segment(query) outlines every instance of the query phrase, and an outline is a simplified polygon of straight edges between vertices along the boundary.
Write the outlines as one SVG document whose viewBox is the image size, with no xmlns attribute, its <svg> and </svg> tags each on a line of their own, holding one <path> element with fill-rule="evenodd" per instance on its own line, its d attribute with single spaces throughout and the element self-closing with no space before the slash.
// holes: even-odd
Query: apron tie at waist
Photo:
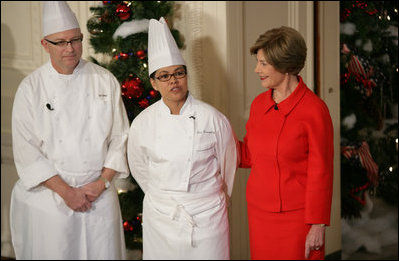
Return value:
<svg viewBox="0 0 399 261">
<path fill-rule="evenodd" d="M 198 226 L 197 225 L 192 216 L 185 210 L 184 206 L 180 204 L 176 204 L 175 210 L 174 211 L 172 217 L 173 220 L 177 220 L 178 217 L 181 216 L 190 224 L 191 228 L 190 236 L 189 241 L 191 247 L 195 247 L 194 236 L 193 238 L 194 231 L 194 227 Z M 175 202 L 177 201 L 172 198 Z"/>
</svg>

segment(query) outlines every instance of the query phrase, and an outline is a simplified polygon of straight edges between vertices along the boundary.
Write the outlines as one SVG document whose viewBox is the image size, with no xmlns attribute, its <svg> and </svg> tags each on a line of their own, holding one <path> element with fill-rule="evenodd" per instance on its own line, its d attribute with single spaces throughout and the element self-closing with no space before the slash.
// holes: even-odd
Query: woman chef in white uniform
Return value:
<svg viewBox="0 0 399 261">
<path fill-rule="evenodd" d="M 213 107 L 192 97 L 188 91 L 187 74 L 185 63 L 165 21 L 162 17 L 159 21 L 151 19 L 149 26 L 148 55 L 150 80 L 153 88 L 160 92 L 162 99 L 141 112 L 134 120 L 130 128 L 128 143 L 128 160 L 131 173 L 145 193 L 143 205 L 143 259 L 230 259 L 229 230 L 227 206 L 227 199 L 231 196 L 235 172 L 238 162 L 237 141 L 227 118 Z"/>
</svg>

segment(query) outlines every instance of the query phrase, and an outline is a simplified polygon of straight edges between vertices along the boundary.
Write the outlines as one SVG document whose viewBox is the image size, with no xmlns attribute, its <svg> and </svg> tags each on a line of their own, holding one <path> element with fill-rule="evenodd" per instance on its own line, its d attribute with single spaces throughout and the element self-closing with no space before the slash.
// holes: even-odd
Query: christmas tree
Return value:
<svg viewBox="0 0 399 261">
<path fill-rule="evenodd" d="M 96 54 L 100 54 L 107 58 L 102 61 L 91 57 L 92 61 L 110 70 L 120 82 L 123 101 L 127 112 L 130 123 L 144 109 L 161 98 L 159 93 L 152 88 L 149 80 L 147 64 L 147 51 L 148 25 L 150 19 L 170 18 L 173 13 L 173 3 L 166 1 L 102 1 L 102 5 L 89 8 L 93 15 L 87 22 L 87 27 L 90 34 L 90 42 Z M 122 187 L 128 188 L 119 195 L 127 249 L 142 249 L 141 211 L 144 194 L 130 174 L 128 180 L 129 184 Z M 170 28 L 179 48 L 183 47 L 177 30 Z"/>
<path fill-rule="evenodd" d="M 375 197 L 380 197 L 390 204 L 397 206 L 398 176 L 398 88 L 398 66 L 397 62 L 398 50 L 398 13 L 396 1 L 340 1 L 341 25 L 340 39 L 341 49 L 341 62 L 340 66 L 341 82 L 341 200 L 342 218 L 358 218 L 365 203 L 365 193 L 372 193 Z"/>
</svg>

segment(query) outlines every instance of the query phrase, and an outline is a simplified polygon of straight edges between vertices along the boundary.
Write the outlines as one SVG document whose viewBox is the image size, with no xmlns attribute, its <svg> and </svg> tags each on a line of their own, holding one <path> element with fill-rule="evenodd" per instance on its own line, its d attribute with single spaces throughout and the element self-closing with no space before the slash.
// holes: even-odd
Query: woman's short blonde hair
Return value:
<svg viewBox="0 0 399 261">
<path fill-rule="evenodd" d="M 262 48 L 266 61 L 274 67 L 278 71 L 282 73 L 287 73 L 297 75 L 303 68 L 305 63 L 307 50 L 306 44 L 301 34 L 293 28 L 282 26 L 282 27 L 269 30 L 259 36 L 255 43 L 250 49 L 250 54 L 257 54 L 258 50 Z"/>
</svg>

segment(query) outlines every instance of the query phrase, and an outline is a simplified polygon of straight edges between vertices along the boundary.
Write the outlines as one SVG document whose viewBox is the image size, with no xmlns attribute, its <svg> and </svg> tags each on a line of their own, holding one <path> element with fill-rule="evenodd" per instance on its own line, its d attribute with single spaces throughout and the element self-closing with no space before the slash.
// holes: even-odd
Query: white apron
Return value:
<svg viewBox="0 0 399 261">
<path fill-rule="evenodd" d="M 181 110 L 181 115 L 172 115 L 162 100 L 149 107 L 145 112 L 137 116 L 133 122 L 130 130 L 128 144 L 128 159 L 132 174 L 145 193 L 143 205 L 143 259 L 230 259 L 229 238 L 229 228 L 226 197 L 231 195 L 232 186 L 237 162 L 237 146 L 234 134 L 226 118 L 218 111 L 206 104 L 196 100 L 189 95 L 185 104 Z"/>
<path fill-rule="evenodd" d="M 13 148 L 15 164 L 20 178 L 13 188 L 10 209 L 10 220 L 12 239 L 17 259 L 125 259 L 125 244 L 118 198 L 114 186 L 103 192 L 93 204 L 91 210 L 83 213 L 74 211 L 68 207 L 60 196 L 40 183 L 57 174 L 68 184 L 73 187 L 79 187 L 96 180 L 100 176 L 102 167 L 107 167 L 117 171 L 115 178 L 128 176 L 128 168 L 125 156 L 126 150 L 126 143 L 129 125 L 120 94 L 119 84 L 113 75 L 99 66 L 81 60 L 72 75 L 61 75 L 56 72 L 49 62 L 36 70 L 22 81 L 18 89 L 14 103 L 12 120 Z"/>
<path fill-rule="evenodd" d="M 230 255 L 229 226 L 225 195 L 222 189 L 206 191 L 198 193 L 177 193 L 161 191 L 157 191 L 150 189 L 145 195 L 143 205 L 143 259 L 157 259 L 190 260 L 194 259 L 205 260 L 226 260 L 230 259 Z"/>
</svg>

